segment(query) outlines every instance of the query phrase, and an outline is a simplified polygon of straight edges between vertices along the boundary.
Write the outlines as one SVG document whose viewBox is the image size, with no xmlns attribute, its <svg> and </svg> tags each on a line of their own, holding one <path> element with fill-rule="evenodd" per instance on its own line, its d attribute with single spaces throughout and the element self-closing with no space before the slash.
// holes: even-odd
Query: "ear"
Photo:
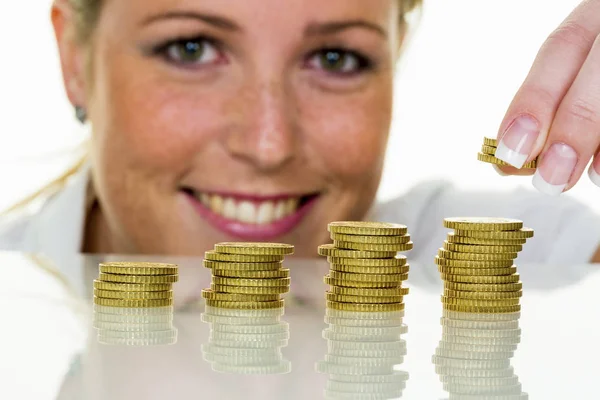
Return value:
<svg viewBox="0 0 600 400">
<path fill-rule="evenodd" d="M 76 35 L 76 16 L 68 0 L 54 0 L 51 10 L 51 19 L 53 26 L 59 52 L 64 84 L 67 95 L 72 105 L 87 108 L 85 88 L 86 74 L 86 47 L 80 43 Z"/>
</svg>

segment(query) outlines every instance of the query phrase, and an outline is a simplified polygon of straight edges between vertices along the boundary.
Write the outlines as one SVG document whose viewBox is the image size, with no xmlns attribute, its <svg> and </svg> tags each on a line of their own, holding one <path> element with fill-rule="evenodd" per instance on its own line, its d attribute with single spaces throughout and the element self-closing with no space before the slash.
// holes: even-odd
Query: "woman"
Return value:
<svg viewBox="0 0 600 400">
<path fill-rule="evenodd" d="M 394 68 L 407 30 L 406 14 L 419 6 L 420 0 L 185 0 L 55 0 L 52 13 L 67 94 L 80 119 L 88 118 L 93 127 L 89 166 L 32 216 L 20 217 L 4 228 L 4 247 L 59 254 L 67 252 L 166 254 L 201 255 L 216 242 L 235 240 L 295 243 L 297 255 L 314 255 L 317 246 L 328 241 L 327 222 L 335 220 L 382 220 L 408 223 L 416 245 L 412 256 L 429 261 L 443 240 L 442 217 L 457 215 L 497 215 L 520 218 L 537 230 L 537 237 L 522 257 L 530 261 L 600 261 L 600 219 L 584 207 L 569 200 L 517 192 L 499 196 L 459 194 L 443 183 L 426 183 L 387 205 L 372 207 L 380 179 L 390 125 Z M 498 156 L 517 168 L 541 154 L 541 165 L 533 178 L 535 187 L 549 194 L 559 194 L 575 185 L 600 145 L 600 31 L 600 0 L 584 1 L 548 39 L 500 128 Z M 600 186 L 600 157 L 596 157 L 589 176 Z M 514 168 L 503 168 L 503 174 L 524 173 Z"/>
</svg>

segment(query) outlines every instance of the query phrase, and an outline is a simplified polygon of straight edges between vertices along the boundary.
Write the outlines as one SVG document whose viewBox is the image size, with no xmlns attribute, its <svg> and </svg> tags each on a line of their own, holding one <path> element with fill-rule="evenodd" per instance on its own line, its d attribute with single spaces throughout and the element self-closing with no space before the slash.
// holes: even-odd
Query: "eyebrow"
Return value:
<svg viewBox="0 0 600 400">
<path fill-rule="evenodd" d="M 337 33 L 344 30 L 355 28 L 363 28 L 374 32 L 387 39 L 388 35 L 388 31 L 378 24 L 362 20 L 352 20 L 348 21 L 333 22 L 321 23 L 310 23 L 305 30 L 305 36 L 309 36 L 329 34 Z"/>
<path fill-rule="evenodd" d="M 141 22 L 143 26 L 149 25 L 157 21 L 173 19 L 195 19 L 204 22 L 217 28 L 236 32 L 241 31 L 241 28 L 234 22 L 228 19 L 218 16 L 190 11 L 173 11 L 154 15 L 148 17 Z"/>
</svg>

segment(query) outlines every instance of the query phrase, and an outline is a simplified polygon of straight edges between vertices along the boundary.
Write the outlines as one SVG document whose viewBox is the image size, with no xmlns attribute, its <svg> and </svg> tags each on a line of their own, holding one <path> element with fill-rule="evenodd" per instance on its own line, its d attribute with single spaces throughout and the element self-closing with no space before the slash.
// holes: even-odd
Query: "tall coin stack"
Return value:
<svg viewBox="0 0 600 400">
<path fill-rule="evenodd" d="M 202 345 L 203 358 L 210 363 L 214 371 L 225 373 L 260 375 L 282 374 L 291 372 L 291 364 L 289 360 L 284 359 L 281 349 L 288 345 L 289 333 L 289 324 L 279 320 L 283 313 L 283 308 L 246 310 L 207 307 L 202 316 L 203 321 L 210 324 L 210 334 L 208 343 Z"/>
<path fill-rule="evenodd" d="M 529 396 L 522 391 L 522 386 L 510 362 L 520 341 L 521 331 L 519 327 L 519 313 L 501 314 L 481 314 L 459 313 L 445 310 L 441 319 L 442 331 L 442 338 L 432 359 L 433 364 L 445 390 L 450 393 L 449 399 L 475 399 L 479 400 L 506 399 L 515 399 L 526 400 Z"/>
<path fill-rule="evenodd" d="M 478 160 L 487 163 L 500 166 L 507 166 L 510 165 L 501 160 L 495 157 L 496 152 L 498 144 L 496 139 L 489 138 L 485 137 L 481 150 L 478 154 Z M 523 165 L 522 169 L 533 169 L 537 168 L 537 159 Z"/>
<path fill-rule="evenodd" d="M 445 218 L 444 227 L 456 230 L 448 234 L 447 239 L 435 258 L 441 277 L 444 282 L 443 305 L 446 310 L 477 313 L 507 313 L 520 311 L 520 298 L 522 294 L 522 284 L 514 262 L 527 238 L 533 237 L 533 229 L 523 227 L 523 221 L 501 218 Z"/>
<path fill-rule="evenodd" d="M 202 295 L 206 300 L 207 306 L 223 308 L 252 310 L 281 308 L 285 305 L 281 295 L 288 292 L 290 284 L 289 269 L 282 268 L 285 255 L 293 254 L 294 249 L 292 245 L 273 243 L 216 243 L 214 251 L 205 252 L 204 266 L 212 270 L 212 279 L 211 288 L 203 290 Z"/>
<path fill-rule="evenodd" d="M 409 378 L 408 373 L 399 369 L 406 354 L 406 342 L 400 336 L 408 331 L 403 321 L 403 311 L 365 313 L 327 309 L 325 321 L 329 326 L 323 330 L 323 336 L 327 341 L 327 353 L 324 359 L 316 364 L 316 371 L 329 375 L 325 391 L 325 399 L 383 399 L 400 398 Z"/>
<path fill-rule="evenodd" d="M 321 245 L 318 249 L 319 255 L 326 256 L 330 265 L 330 271 L 323 281 L 330 286 L 330 290 L 326 293 L 327 307 L 345 311 L 374 312 L 404 310 L 403 296 L 408 294 L 408 288 L 403 288 L 401 283 L 408 278 L 409 265 L 405 256 L 396 254 L 400 251 L 408 251 L 414 247 L 406 226 L 398 224 L 371 222 L 332 222 L 327 226 L 334 244 Z"/>
</svg>

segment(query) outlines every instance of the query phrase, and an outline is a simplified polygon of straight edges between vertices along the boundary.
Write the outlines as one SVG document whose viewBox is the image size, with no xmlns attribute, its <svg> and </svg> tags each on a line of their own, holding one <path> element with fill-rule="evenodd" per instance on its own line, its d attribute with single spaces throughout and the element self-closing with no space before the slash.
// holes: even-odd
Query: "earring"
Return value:
<svg viewBox="0 0 600 400">
<path fill-rule="evenodd" d="M 77 120 L 82 124 L 86 122 L 87 118 L 87 112 L 85 109 L 85 108 L 79 106 L 75 106 L 75 115 Z"/>
</svg>

